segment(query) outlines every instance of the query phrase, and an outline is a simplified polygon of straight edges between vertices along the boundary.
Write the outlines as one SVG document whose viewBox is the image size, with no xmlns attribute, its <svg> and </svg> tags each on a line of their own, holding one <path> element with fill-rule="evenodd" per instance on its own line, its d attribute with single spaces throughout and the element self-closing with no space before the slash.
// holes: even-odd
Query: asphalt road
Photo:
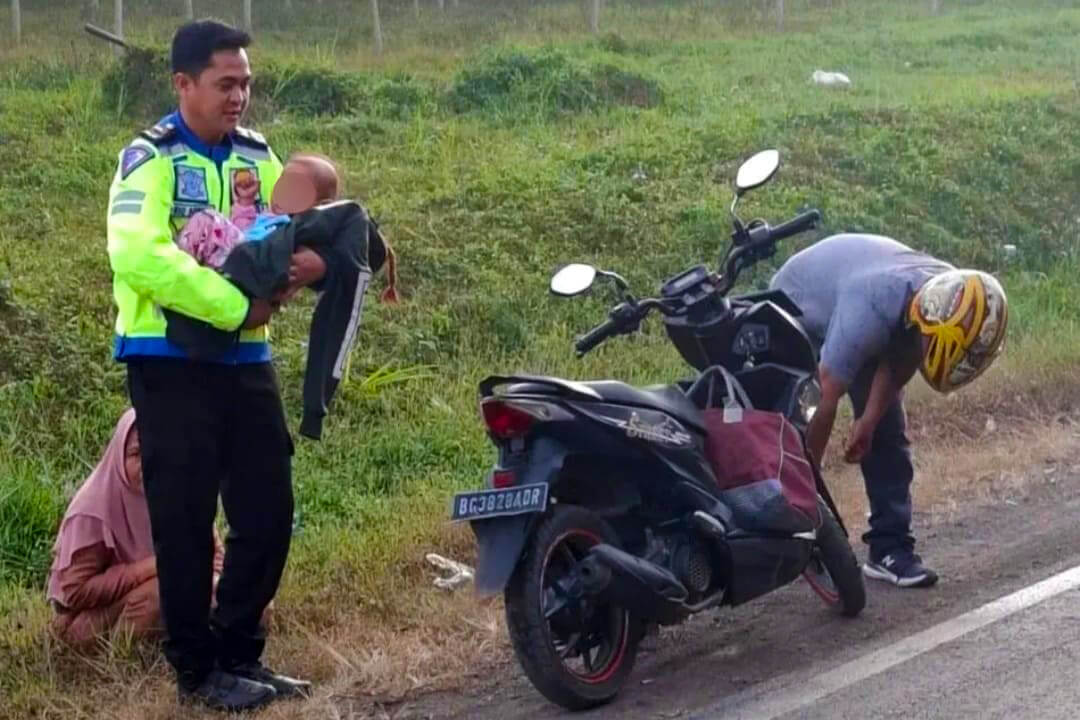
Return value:
<svg viewBox="0 0 1080 720">
<path fill-rule="evenodd" d="M 873 677 L 855 683 L 805 707 L 777 716 L 788 719 L 889 718 L 1040 718 L 1044 720 L 1075 718 L 1080 704 L 1080 590 L 1074 589 L 962 638 L 944 644 Z"/>
<path fill-rule="evenodd" d="M 380 716 L 397 719 L 432 718 L 511 720 L 528 718 L 655 719 L 753 718 L 760 720 L 804 718 L 1073 718 L 1080 707 L 1080 476 L 1046 477 L 1036 468 L 1028 489 L 944 516 L 918 516 L 920 551 L 943 576 L 935 588 L 903 590 L 868 580 L 868 607 L 857 619 L 843 619 L 830 614 L 802 581 L 742 607 L 717 610 L 662 632 L 652 651 L 640 656 L 627 687 L 612 704 L 574 716 L 547 702 L 530 686 L 513 659 L 463 691 L 433 694 L 383 709 Z M 866 550 L 856 545 L 860 559 Z"/>
</svg>

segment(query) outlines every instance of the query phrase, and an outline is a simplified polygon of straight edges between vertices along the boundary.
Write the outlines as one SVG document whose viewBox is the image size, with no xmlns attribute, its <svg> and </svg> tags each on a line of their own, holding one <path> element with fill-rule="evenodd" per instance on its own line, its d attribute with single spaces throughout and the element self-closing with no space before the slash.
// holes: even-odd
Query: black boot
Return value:
<svg viewBox="0 0 1080 720">
<path fill-rule="evenodd" d="M 275 698 L 276 692 L 273 686 L 244 678 L 218 670 L 213 670 L 198 687 L 192 689 L 178 688 L 178 699 L 183 704 L 202 704 L 212 709 L 233 712 L 253 709 L 266 705 Z"/>
<path fill-rule="evenodd" d="M 312 687 L 310 682 L 289 677 L 277 673 L 265 667 L 257 661 L 229 667 L 229 671 L 239 677 L 270 686 L 276 691 L 277 696 L 281 698 L 290 697 L 311 697 Z"/>
</svg>

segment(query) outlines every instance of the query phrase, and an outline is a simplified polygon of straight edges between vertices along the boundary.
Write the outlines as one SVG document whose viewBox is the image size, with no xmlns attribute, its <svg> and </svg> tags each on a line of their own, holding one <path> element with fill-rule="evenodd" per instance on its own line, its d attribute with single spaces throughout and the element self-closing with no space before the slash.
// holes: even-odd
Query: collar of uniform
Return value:
<svg viewBox="0 0 1080 720">
<path fill-rule="evenodd" d="M 232 151 L 232 140 L 231 135 L 226 135 L 220 143 L 210 146 L 200 139 L 186 124 L 179 110 L 163 118 L 163 123 L 174 123 L 178 132 L 183 141 L 192 151 L 209 159 L 219 166 L 229 157 Z"/>
</svg>

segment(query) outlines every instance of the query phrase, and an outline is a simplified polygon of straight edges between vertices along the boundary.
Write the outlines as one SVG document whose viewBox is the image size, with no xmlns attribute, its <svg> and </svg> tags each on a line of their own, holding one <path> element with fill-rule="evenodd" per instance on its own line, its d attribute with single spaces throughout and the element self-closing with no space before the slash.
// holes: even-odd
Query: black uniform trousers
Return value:
<svg viewBox="0 0 1080 720">
<path fill-rule="evenodd" d="M 137 358 L 128 360 L 128 386 L 141 443 L 144 483 L 151 521 L 165 634 L 164 651 L 182 687 L 196 688 L 216 665 L 224 669 L 260 658 L 266 640 L 260 617 L 277 591 L 290 544 L 294 502 L 291 483 L 292 441 L 288 431 L 275 373 L 271 363 L 228 365 L 167 358 Z M 223 571 L 217 587 L 217 608 L 211 613 L 213 541 L 211 532 L 220 495 L 227 525 Z"/>
</svg>

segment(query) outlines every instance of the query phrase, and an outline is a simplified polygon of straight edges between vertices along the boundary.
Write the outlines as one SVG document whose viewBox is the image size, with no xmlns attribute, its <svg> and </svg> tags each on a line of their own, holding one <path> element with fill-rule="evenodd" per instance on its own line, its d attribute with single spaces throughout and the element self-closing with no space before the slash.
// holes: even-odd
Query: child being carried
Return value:
<svg viewBox="0 0 1080 720">
<path fill-rule="evenodd" d="M 203 265 L 220 270 L 233 249 L 242 243 L 261 241 L 276 229 L 289 223 L 292 215 L 306 211 L 317 205 L 338 199 L 339 179 L 337 171 L 328 160 L 313 154 L 297 154 L 290 158 L 274 188 L 268 211 L 259 213 L 256 205 L 260 183 L 254 172 L 239 169 L 233 176 L 233 203 L 229 218 L 214 210 L 204 210 L 194 214 L 177 236 L 177 245 Z M 298 248 L 298 265 L 313 268 L 302 285 L 318 281 L 326 272 L 325 264 L 318 254 L 307 248 Z"/>
</svg>

